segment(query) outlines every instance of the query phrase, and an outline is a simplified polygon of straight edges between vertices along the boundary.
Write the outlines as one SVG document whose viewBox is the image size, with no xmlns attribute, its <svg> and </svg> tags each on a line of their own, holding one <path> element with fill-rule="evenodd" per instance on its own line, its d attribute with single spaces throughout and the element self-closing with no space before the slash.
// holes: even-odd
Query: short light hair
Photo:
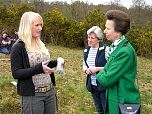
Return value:
<svg viewBox="0 0 152 114">
<path fill-rule="evenodd" d="M 100 27 L 98 26 L 94 26 L 92 27 L 87 31 L 87 35 L 92 34 L 90 33 L 94 33 L 99 40 L 103 40 L 103 33 Z"/>
<path fill-rule="evenodd" d="M 25 12 L 22 16 L 20 22 L 18 33 L 19 39 L 21 39 L 25 44 L 26 48 L 29 48 L 27 49 L 32 50 L 31 44 L 32 38 L 32 25 L 35 18 L 37 18 L 41 21 L 42 25 L 43 28 L 43 20 L 41 16 L 37 13 L 33 12 Z M 44 49 L 46 49 L 44 44 L 40 39 L 40 37 L 39 37 L 37 38 L 36 39 L 38 44 L 41 48 L 42 49 L 46 50 Z"/>
</svg>

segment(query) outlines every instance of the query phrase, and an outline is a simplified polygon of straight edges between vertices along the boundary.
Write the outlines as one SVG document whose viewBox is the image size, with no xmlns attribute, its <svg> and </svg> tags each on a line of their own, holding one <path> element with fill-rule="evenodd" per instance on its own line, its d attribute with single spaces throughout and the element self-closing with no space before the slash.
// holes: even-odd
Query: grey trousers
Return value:
<svg viewBox="0 0 152 114">
<path fill-rule="evenodd" d="M 22 113 L 25 114 L 56 114 L 56 100 L 55 91 L 53 88 L 48 91 L 49 92 L 43 93 L 35 93 L 35 96 L 21 96 L 21 105 Z"/>
</svg>

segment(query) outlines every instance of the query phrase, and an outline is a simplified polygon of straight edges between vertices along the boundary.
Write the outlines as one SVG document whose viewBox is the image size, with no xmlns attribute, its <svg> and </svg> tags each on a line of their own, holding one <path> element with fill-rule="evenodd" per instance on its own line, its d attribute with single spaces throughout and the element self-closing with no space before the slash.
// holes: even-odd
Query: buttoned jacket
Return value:
<svg viewBox="0 0 152 114">
<path fill-rule="evenodd" d="M 107 99 L 108 101 L 106 114 L 119 114 L 118 102 L 119 103 L 140 103 L 140 98 L 139 91 L 135 83 L 135 81 L 137 73 L 137 61 L 136 54 L 134 49 L 131 45 L 127 40 L 126 38 L 120 42 L 116 48 L 111 54 L 103 70 L 102 70 L 98 73 L 96 77 L 100 84 L 106 87 L 106 93 Z"/>
</svg>

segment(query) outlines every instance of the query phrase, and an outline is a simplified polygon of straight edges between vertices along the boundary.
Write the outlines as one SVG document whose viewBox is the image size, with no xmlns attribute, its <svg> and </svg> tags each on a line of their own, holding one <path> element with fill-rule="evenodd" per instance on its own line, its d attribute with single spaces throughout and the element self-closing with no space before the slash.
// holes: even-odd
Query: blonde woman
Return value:
<svg viewBox="0 0 152 114">
<path fill-rule="evenodd" d="M 40 39 L 43 25 L 43 20 L 41 16 L 37 13 L 33 12 L 25 12 L 22 16 L 20 22 L 18 34 L 19 38 L 14 45 L 12 49 L 11 56 L 11 64 L 12 74 L 14 78 L 18 80 L 17 87 L 17 91 L 18 93 L 21 97 L 21 108 L 23 113 L 26 114 L 55 114 L 56 112 L 56 104 L 55 91 L 53 87 L 55 85 L 54 70 L 53 68 L 57 66 L 57 60 L 49 61 L 50 59 L 50 55 L 47 49 L 44 44 Z"/>
</svg>

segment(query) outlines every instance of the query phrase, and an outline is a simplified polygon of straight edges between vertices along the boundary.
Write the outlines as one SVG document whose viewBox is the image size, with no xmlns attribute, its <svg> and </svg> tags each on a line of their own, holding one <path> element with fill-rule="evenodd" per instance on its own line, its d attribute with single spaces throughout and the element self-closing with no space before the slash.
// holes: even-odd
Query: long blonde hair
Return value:
<svg viewBox="0 0 152 114">
<path fill-rule="evenodd" d="M 20 22 L 18 34 L 19 38 L 20 39 L 25 43 L 25 47 L 29 50 L 32 51 L 36 51 L 36 49 L 32 48 L 32 24 L 34 19 L 37 18 L 41 21 L 42 25 L 43 28 L 43 20 L 41 16 L 37 13 L 33 12 L 25 12 L 22 16 Z M 36 37 L 36 41 L 38 45 L 40 48 L 40 50 L 44 52 L 48 52 L 48 51 L 45 46 L 45 45 L 41 40 L 39 36 L 37 39 Z"/>
</svg>

